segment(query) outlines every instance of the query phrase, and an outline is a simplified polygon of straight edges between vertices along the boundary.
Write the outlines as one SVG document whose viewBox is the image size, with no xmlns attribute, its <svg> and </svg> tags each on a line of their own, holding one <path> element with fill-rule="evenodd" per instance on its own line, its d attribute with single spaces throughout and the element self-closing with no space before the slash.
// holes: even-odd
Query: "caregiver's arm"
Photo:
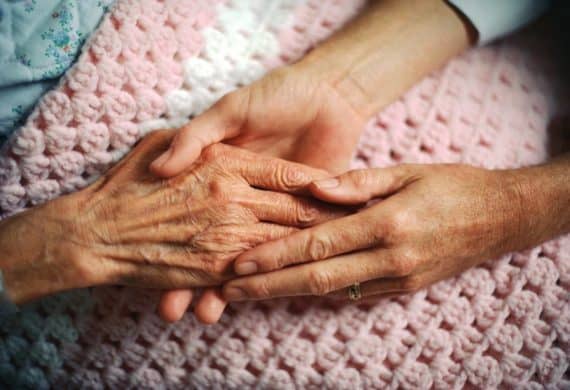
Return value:
<svg viewBox="0 0 570 390">
<path fill-rule="evenodd" d="M 354 22 L 325 42 L 303 59 L 297 66 L 332 85 L 338 93 L 345 97 L 353 108 L 368 118 L 399 97 L 416 82 L 461 52 L 476 41 L 476 32 L 468 21 L 452 7 L 442 0 L 384 0 L 373 2 Z"/>
<path fill-rule="evenodd" d="M 135 285 L 140 287 L 171 288 L 216 285 L 227 278 L 229 264 L 239 253 L 260 243 L 290 234 L 296 226 L 308 226 L 343 214 L 312 200 L 282 192 L 294 192 L 324 174 L 317 170 L 281 160 L 261 156 L 226 145 L 215 145 L 207 149 L 189 170 L 170 180 L 157 179 L 148 172 L 148 163 L 166 148 L 172 137 L 172 132 L 160 132 L 145 138 L 134 151 L 106 175 L 83 191 L 59 198 L 0 222 L 0 267 L 8 297 L 17 304 L 63 290 L 105 284 Z"/>
<path fill-rule="evenodd" d="M 416 82 L 474 43 L 486 43 L 527 24 L 543 12 L 547 7 L 549 2 L 545 0 L 506 0 L 499 2 L 491 0 L 466 1 L 456 0 L 447 2 L 442 0 L 377 0 L 355 21 L 309 54 L 300 64 L 305 70 L 333 85 L 338 93 L 346 97 L 351 106 L 367 118 L 398 98 Z"/>
<path fill-rule="evenodd" d="M 493 171 L 462 165 L 404 165 L 391 168 L 352 171 L 333 179 L 313 183 L 311 191 L 319 199 L 341 204 L 358 204 L 381 196 L 383 200 L 355 214 L 295 233 L 289 237 L 261 245 L 240 256 L 235 265 L 236 273 L 243 274 L 280 270 L 229 281 L 224 288 L 224 297 L 229 300 L 256 299 L 283 296 L 313 294 L 347 297 L 346 287 L 358 282 L 363 295 L 390 295 L 413 291 L 454 275 L 485 260 L 513 251 L 523 250 L 570 231 L 570 154 L 544 165 L 513 170 Z M 282 268 L 297 263 L 302 265 Z"/>
<path fill-rule="evenodd" d="M 371 2 L 358 18 L 315 49 L 298 63 L 278 69 L 256 82 L 227 95 L 211 108 L 182 128 L 168 152 L 152 163 L 153 171 L 162 176 L 170 176 L 178 173 L 191 163 L 205 146 L 226 139 L 234 145 L 338 172 L 345 170 L 366 121 L 374 113 L 397 98 L 418 80 L 470 45 L 474 40 L 474 31 L 458 12 L 442 0 L 384 0 Z"/>
</svg>

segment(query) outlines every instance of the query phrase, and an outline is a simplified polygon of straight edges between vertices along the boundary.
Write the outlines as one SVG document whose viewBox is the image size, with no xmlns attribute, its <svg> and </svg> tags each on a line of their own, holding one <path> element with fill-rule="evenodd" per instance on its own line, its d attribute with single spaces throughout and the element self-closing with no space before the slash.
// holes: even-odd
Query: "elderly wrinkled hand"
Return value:
<svg viewBox="0 0 570 390">
<path fill-rule="evenodd" d="M 315 178 L 324 177 L 322 172 L 302 165 L 261 156 L 229 146 L 219 144 L 206 149 L 195 163 L 181 175 L 168 180 L 158 179 L 148 172 L 148 163 L 170 143 L 173 132 L 161 132 L 149 136 L 124 160 L 103 177 L 84 190 L 64 197 L 6 220 L 0 224 L 2 255 L 7 262 L 2 268 L 9 295 L 18 303 L 61 290 L 103 284 L 118 284 L 160 288 L 184 288 L 198 286 L 216 285 L 227 278 L 229 265 L 238 254 L 260 243 L 288 235 L 298 227 L 306 226 L 342 215 L 337 210 L 301 196 L 293 195 Z"/>
<path fill-rule="evenodd" d="M 359 282 L 362 296 L 377 295 L 387 296 L 414 291 L 435 282 L 455 275 L 485 260 L 516 250 L 525 249 L 568 230 L 570 221 L 560 215 L 569 214 L 564 207 L 568 202 L 568 162 L 548 166 L 517 170 L 493 171 L 462 165 L 404 165 L 392 168 L 355 171 L 313 184 L 310 191 L 319 199 L 340 204 L 360 204 L 376 198 L 375 204 L 357 213 L 295 233 L 285 238 L 261 245 L 239 256 L 235 264 L 235 272 L 242 275 L 256 274 L 227 282 L 222 295 L 228 300 L 259 299 L 298 295 L 332 295 L 346 298 L 353 289 L 346 289 Z"/>
<path fill-rule="evenodd" d="M 322 75 L 299 65 L 276 70 L 253 84 L 237 90 L 227 95 L 206 112 L 193 120 L 179 131 L 168 151 L 152 163 L 151 170 L 160 176 L 169 177 L 182 171 L 192 163 L 206 146 L 222 140 L 233 145 L 267 155 L 279 157 L 335 172 L 345 171 L 364 124 L 365 116 L 358 114 L 330 83 L 321 81 Z M 164 318 L 171 321 L 181 318 L 191 299 L 191 291 L 172 291 L 165 294 L 160 306 Z M 221 314 L 224 305 L 216 291 L 205 291 L 198 313 L 210 312 L 207 320 L 199 315 L 200 320 L 211 322 Z"/>
</svg>

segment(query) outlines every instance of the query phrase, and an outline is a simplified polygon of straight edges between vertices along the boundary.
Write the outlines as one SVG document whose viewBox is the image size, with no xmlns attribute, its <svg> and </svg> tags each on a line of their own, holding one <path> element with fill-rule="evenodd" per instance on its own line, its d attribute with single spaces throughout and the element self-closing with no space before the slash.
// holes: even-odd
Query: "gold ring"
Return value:
<svg viewBox="0 0 570 390">
<path fill-rule="evenodd" d="M 348 295 L 349 299 L 355 301 L 361 299 L 362 295 L 361 292 L 360 285 L 359 283 L 355 283 L 349 287 L 348 288 Z"/>
</svg>

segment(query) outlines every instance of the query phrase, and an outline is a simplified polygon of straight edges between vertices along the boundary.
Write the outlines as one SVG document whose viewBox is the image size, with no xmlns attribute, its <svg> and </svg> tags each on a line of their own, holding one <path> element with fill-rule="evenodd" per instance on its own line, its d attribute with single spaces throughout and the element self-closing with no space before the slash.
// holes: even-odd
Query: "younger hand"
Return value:
<svg viewBox="0 0 570 390">
<path fill-rule="evenodd" d="M 432 283 L 455 275 L 483 261 L 516 249 L 521 249 L 535 242 L 521 230 L 523 203 L 516 171 L 490 171 L 463 165 L 403 165 L 393 168 L 352 171 L 338 177 L 314 183 L 310 191 L 319 199 L 340 204 L 361 204 L 373 199 L 380 199 L 377 203 L 354 214 L 294 233 L 286 238 L 263 244 L 239 256 L 234 265 L 237 274 L 258 274 L 226 282 L 222 295 L 229 300 L 259 299 L 298 295 L 332 295 L 347 298 L 347 287 L 360 282 L 363 296 L 400 294 L 420 289 Z"/>
<path fill-rule="evenodd" d="M 340 172 L 345 170 L 355 148 L 366 118 L 358 113 L 330 84 L 322 81 L 322 75 L 316 75 L 298 65 L 278 69 L 252 84 L 237 90 L 225 96 L 211 108 L 181 128 L 168 150 L 152 163 L 151 170 L 159 176 L 168 177 L 178 174 L 192 163 L 206 146 L 222 141 L 254 152 L 298 162 L 332 172 Z"/>
<path fill-rule="evenodd" d="M 193 120 L 180 130 L 168 150 L 152 163 L 151 170 L 159 176 L 168 177 L 177 174 L 192 164 L 206 146 L 222 141 L 248 150 L 305 164 L 338 173 L 346 169 L 364 125 L 366 117 L 360 114 L 329 84 L 322 81 L 322 74 L 318 75 L 296 65 L 276 70 L 258 81 L 227 95 L 207 111 Z M 165 293 L 161 302 L 161 313 L 172 313 L 164 319 L 173 320 L 180 318 L 186 310 L 192 297 L 190 290 L 179 290 Z M 211 311 L 210 320 L 220 316 L 225 305 L 217 292 L 207 289 L 200 303 L 200 313 Z"/>
</svg>

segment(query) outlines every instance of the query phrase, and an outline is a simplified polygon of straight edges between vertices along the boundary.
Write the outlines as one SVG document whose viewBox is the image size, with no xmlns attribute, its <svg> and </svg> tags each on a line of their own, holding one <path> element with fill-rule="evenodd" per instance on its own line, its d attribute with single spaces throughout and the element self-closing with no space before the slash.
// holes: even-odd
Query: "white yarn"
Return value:
<svg viewBox="0 0 570 390">
<path fill-rule="evenodd" d="M 292 22 L 293 14 L 287 11 L 298 3 L 294 0 L 278 0 L 274 1 L 252 0 L 217 5 L 218 20 L 214 25 L 203 30 L 204 46 L 198 56 L 190 58 L 183 63 L 184 83 L 180 89 L 172 91 L 165 97 L 167 109 L 165 118 L 144 122 L 139 126 L 142 135 L 157 129 L 181 127 L 189 118 L 200 114 L 226 94 L 244 85 L 249 84 L 263 76 L 267 72 L 267 68 L 263 63 L 263 59 L 276 57 L 280 50 L 279 42 L 273 32 Z"/>
</svg>

